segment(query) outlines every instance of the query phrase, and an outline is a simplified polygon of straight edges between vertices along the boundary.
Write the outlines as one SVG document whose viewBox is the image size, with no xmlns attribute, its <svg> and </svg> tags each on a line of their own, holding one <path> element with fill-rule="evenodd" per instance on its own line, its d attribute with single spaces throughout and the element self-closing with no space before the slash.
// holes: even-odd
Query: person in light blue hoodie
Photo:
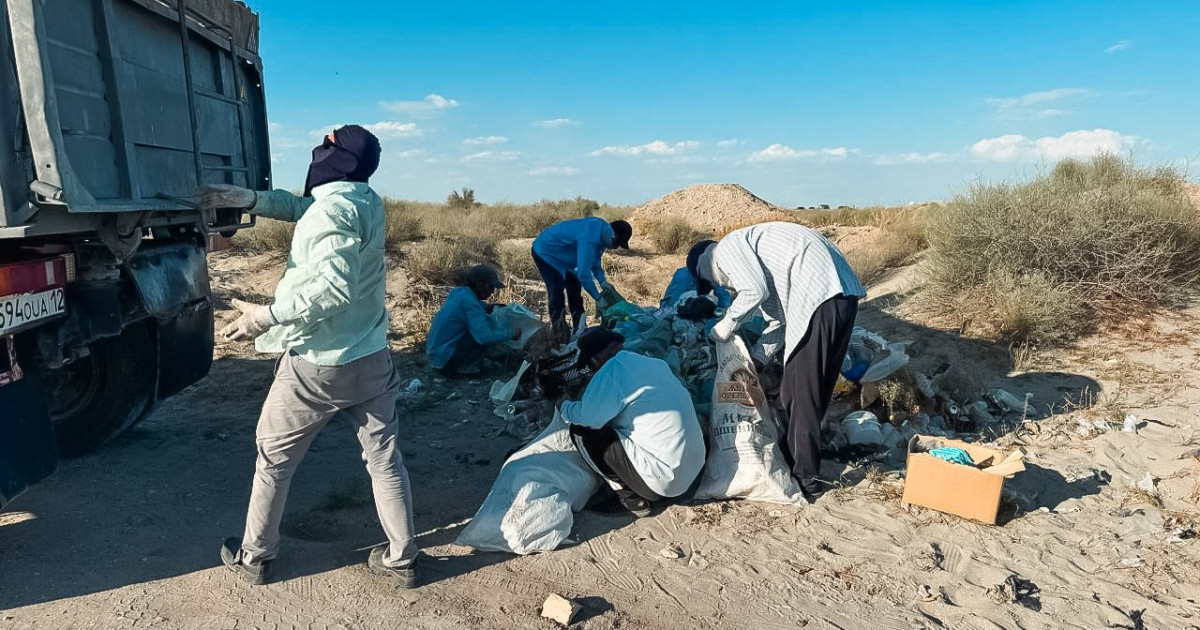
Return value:
<svg viewBox="0 0 1200 630">
<path fill-rule="evenodd" d="M 497 290 L 505 287 L 495 269 L 484 264 L 469 269 L 464 276 L 465 285 L 452 289 L 442 307 L 434 317 L 426 341 L 426 356 L 431 367 L 448 376 L 467 376 L 479 373 L 479 364 L 489 346 L 520 338 L 521 330 L 505 325 L 501 325 L 490 316 L 494 305 L 485 302 Z"/>
<path fill-rule="evenodd" d="M 602 309 L 606 304 L 596 283 L 602 288 L 609 286 L 601 262 L 604 250 L 620 248 L 628 249 L 633 227 L 623 219 L 609 222 L 595 216 L 558 222 L 542 231 L 532 244 L 532 257 L 547 289 L 548 307 L 551 323 L 564 318 L 567 311 L 571 314 L 573 327 L 577 327 L 584 314 L 582 291 L 586 291 Z"/>
</svg>

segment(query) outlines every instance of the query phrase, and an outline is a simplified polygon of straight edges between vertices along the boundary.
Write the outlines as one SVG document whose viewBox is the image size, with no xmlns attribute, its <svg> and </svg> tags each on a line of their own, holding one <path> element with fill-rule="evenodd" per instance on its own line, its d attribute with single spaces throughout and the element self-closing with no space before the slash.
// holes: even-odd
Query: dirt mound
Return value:
<svg viewBox="0 0 1200 630">
<path fill-rule="evenodd" d="M 674 192 L 641 206 L 632 213 L 631 219 L 635 226 L 642 225 L 649 221 L 677 218 L 685 219 L 693 229 L 704 232 L 715 233 L 760 222 L 789 219 L 784 210 L 760 198 L 738 184 L 696 184 Z"/>
</svg>

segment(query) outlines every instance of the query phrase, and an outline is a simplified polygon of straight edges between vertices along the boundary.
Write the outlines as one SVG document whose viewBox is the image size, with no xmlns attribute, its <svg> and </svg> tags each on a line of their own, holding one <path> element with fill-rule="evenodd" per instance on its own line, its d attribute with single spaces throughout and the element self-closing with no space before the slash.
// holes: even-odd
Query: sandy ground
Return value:
<svg viewBox="0 0 1200 630">
<path fill-rule="evenodd" d="M 739 502 L 675 505 L 645 519 L 582 513 L 576 522 L 577 545 L 539 556 L 476 553 L 449 544 L 483 499 L 515 439 L 502 436 L 486 402 L 487 381 L 440 382 L 395 338 L 397 364 L 406 380 L 419 377 L 425 386 L 399 404 L 403 450 L 415 489 L 415 520 L 430 561 L 424 567 L 428 584 L 415 591 L 401 591 L 366 572 L 366 548 L 383 540 L 353 434 L 336 420 L 321 434 L 292 484 L 276 584 L 250 588 L 219 564 L 218 548 L 223 537 L 240 534 L 253 466 L 254 422 L 272 377 L 273 362 L 242 344 L 221 344 L 210 377 L 162 405 L 152 417 L 96 454 L 64 462 L 55 476 L 25 494 L 0 516 L 0 628 L 360 629 L 371 628 L 554 628 L 537 612 L 550 591 L 582 600 L 579 628 L 1083 628 L 1200 629 L 1200 545 L 1195 537 L 1200 464 L 1187 454 L 1200 446 L 1198 375 L 1200 310 L 1162 319 L 1139 332 L 1090 340 L 1074 349 L 1016 361 L 1006 348 L 922 327 L 889 314 L 908 279 L 902 273 L 875 285 L 861 323 L 895 340 L 909 339 L 919 368 L 950 361 L 985 384 L 1033 394 L 1041 413 L 1000 441 L 1028 449 L 1029 470 L 1010 481 L 1001 525 L 986 526 L 899 503 L 900 470 L 884 467 L 867 478 L 866 464 L 829 462 L 824 472 L 840 485 L 813 506 L 799 509 Z M 219 256 L 212 263 L 224 320 L 229 296 L 265 296 L 279 273 L 279 262 Z M 660 288 L 678 261 L 646 256 L 624 260 L 622 271 Z M 1078 419 L 1108 419 L 1136 413 L 1140 430 L 1078 433 Z M 1150 494 L 1129 487 L 1149 474 L 1157 482 Z M 1013 583 L 1028 596 L 1013 597 Z"/>
</svg>

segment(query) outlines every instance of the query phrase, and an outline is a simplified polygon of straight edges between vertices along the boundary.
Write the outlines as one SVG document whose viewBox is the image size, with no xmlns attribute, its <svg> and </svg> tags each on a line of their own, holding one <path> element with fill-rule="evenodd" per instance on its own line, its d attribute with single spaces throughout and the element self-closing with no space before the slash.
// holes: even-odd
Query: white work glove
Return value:
<svg viewBox="0 0 1200 630">
<path fill-rule="evenodd" d="M 220 334 L 228 339 L 236 341 L 250 341 L 256 338 L 278 323 L 268 305 L 261 305 L 245 302 L 234 298 L 231 303 L 242 313 L 235 321 L 222 328 Z"/>
<path fill-rule="evenodd" d="M 709 334 L 709 339 L 714 342 L 727 342 L 732 339 L 735 329 L 735 325 L 733 321 L 727 318 L 723 318 L 714 325 Z"/>
<path fill-rule="evenodd" d="M 250 209 L 255 206 L 257 199 L 255 191 L 240 187 L 227 184 L 209 184 L 203 185 L 196 189 L 194 196 L 198 207 L 206 209 L 213 208 L 227 208 Z"/>
</svg>

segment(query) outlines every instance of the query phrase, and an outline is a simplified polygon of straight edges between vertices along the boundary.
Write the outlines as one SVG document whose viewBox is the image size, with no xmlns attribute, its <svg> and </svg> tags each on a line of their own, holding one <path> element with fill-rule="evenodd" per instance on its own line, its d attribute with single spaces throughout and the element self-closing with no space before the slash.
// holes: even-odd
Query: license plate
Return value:
<svg viewBox="0 0 1200 630">
<path fill-rule="evenodd" d="M 5 334 L 32 323 L 50 318 L 65 312 L 64 292 L 62 288 L 56 288 L 47 291 L 0 297 L 0 335 Z"/>
</svg>

